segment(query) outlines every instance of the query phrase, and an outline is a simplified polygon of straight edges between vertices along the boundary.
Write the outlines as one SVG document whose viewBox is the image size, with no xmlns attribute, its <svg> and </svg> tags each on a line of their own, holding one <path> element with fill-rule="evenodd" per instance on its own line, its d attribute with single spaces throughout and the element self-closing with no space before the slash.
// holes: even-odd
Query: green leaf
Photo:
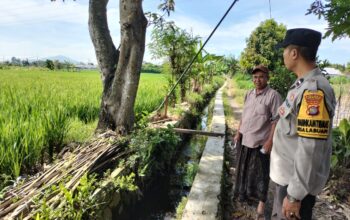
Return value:
<svg viewBox="0 0 350 220">
<path fill-rule="evenodd" d="M 332 155 L 331 160 L 331 167 L 333 168 L 337 167 L 338 163 L 338 159 L 336 155 Z"/>
</svg>

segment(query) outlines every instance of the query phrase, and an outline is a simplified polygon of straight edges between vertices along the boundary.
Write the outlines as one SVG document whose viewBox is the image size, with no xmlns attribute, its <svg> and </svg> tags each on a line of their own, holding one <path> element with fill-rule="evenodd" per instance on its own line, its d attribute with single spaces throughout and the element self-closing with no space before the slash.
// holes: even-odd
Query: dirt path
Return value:
<svg viewBox="0 0 350 220">
<path fill-rule="evenodd" d="M 245 202 L 241 203 L 233 198 L 233 191 L 235 182 L 236 150 L 231 142 L 227 140 L 225 150 L 225 171 L 223 184 L 222 205 L 222 213 L 223 219 L 234 220 L 249 220 L 255 218 L 257 202 L 249 204 Z M 343 220 L 350 219 L 350 204 L 332 202 L 332 198 L 334 198 L 326 187 L 324 191 L 317 197 L 316 204 L 314 208 L 313 219 L 318 220 Z M 227 93 L 230 106 L 233 110 L 234 119 L 227 122 L 227 132 L 232 135 L 234 134 L 239 122 L 241 116 L 242 106 L 235 101 L 235 98 L 231 88 L 229 83 Z M 266 205 L 265 214 L 265 219 L 271 219 L 272 204 L 274 192 L 274 183 L 270 181 L 268 200 Z"/>
</svg>

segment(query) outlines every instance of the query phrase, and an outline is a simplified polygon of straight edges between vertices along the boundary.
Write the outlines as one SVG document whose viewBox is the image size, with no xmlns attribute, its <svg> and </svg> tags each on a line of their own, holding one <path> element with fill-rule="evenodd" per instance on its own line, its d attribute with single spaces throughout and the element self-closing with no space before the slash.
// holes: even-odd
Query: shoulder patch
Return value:
<svg viewBox="0 0 350 220">
<path fill-rule="evenodd" d="M 297 118 L 297 132 L 299 136 L 311 138 L 326 139 L 328 138 L 330 127 L 330 117 L 325 103 L 324 94 L 322 90 L 311 91 L 309 90 L 305 90 L 302 99 L 300 107 Z"/>
</svg>

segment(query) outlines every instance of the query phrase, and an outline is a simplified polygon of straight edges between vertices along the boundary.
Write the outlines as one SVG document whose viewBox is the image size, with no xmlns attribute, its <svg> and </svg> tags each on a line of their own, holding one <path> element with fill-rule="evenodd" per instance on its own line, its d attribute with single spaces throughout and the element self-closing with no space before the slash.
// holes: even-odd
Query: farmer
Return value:
<svg viewBox="0 0 350 220">
<path fill-rule="evenodd" d="M 273 116 L 275 116 L 278 108 L 282 104 L 282 99 L 279 93 L 268 86 L 269 72 L 268 68 L 262 65 L 258 65 L 253 69 L 252 74 L 253 81 L 255 88 L 247 93 L 245 97 L 244 106 L 241 120 L 234 139 L 236 143 L 241 141 L 242 146 L 238 153 L 237 174 L 235 188 L 235 195 L 242 201 L 253 198 L 257 199 L 259 202 L 257 209 L 257 219 L 263 219 L 264 215 L 265 201 L 266 203 L 269 181 L 269 154 L 271 150 L 273 134 L 276 123 Z"/>
</svg>

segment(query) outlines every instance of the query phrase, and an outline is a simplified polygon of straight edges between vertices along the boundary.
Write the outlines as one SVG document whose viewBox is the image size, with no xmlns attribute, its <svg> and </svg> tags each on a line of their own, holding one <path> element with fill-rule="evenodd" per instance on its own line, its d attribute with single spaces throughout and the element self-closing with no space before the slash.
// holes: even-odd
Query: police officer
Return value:
<svg viewBox="0 0 350 220">
<path fill-rule="evenodd" d="M 284 48 L 283 57 L 286 68 L 296 74 L 297 79 L 291 87 L 283 104 L 279 107 L 278 112 L 280 118 L 277 124 L 273 140 L 270 168 L 270 177 L 276 184 L 276 192 L 274 197 L 274 201 L 272 219 L 298 219 L 307 220 L 312 219 L 312 210 L 315 203 L 315 196 L 320 193 L 326 182 L 328 177 L 330 168 L 331 146 L 332 145 L 331 136 L 332 123 L 336 102 L 334 92 L 328 81 L 317 66 L 315 61 L 318 48 L 321 41 L 321 33 L 314 30 L 301 28 L 287 30 L 284 41 L 277 46 Z"/>
</svg>

